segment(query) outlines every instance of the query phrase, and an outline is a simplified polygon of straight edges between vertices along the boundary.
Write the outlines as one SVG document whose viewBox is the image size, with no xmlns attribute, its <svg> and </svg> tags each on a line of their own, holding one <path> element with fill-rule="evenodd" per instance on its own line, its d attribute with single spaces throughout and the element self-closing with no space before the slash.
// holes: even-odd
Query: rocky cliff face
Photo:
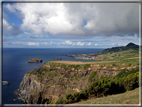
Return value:
<svg viewBox="0 0 142 107">
<path fill-rule="evenodd" d="M 29 98 L 31 94 L 30 91 L 33 90 L 37 90 L 35 89 L 40 90 L 41 88 L 41 86 L 39 82 L 37 81 L 36 80 L 36 76 L 34 75 L 30 75 L 32 74 L 29 73 L 25 74 L 25 75 L 21 83 L 20 82 L 20 87 L 15 93 L 19 95 L 19 99 L 20 99 L 25 102 L 28 103 Z"/>
<path fill-rule="evenodd" d="M 87 81 L 91 73 L 95 71 L 90 69 L 86 70 L 78 70 L 78 71 L 73 69 L 69 70 L 66 70 L 62 68 L 58 67 L 54 67 L 50 68 L 51 67 L 47 64 L 46 64 L 37 69 L 35 69 L 26 73 L 20 85 L 19 90 L 18 88 L 16 92 L 15 90 L 15 94 L 19 95 L 19 99 L 25 102 L 25 103 L 34 104 L 48 104 L 48 103 L 57 101 L 60 97 L 64 97 L 67 94 L 73 94 L 73 93 L 81 91 L 81 90 L 86 88 L 92 83 Z M 103 72 L 98 71 L 98 73 L 104 73 L 100 75 L 109 76 L 113 75 L 113 73 L 108 74 Z"/>
</svg>

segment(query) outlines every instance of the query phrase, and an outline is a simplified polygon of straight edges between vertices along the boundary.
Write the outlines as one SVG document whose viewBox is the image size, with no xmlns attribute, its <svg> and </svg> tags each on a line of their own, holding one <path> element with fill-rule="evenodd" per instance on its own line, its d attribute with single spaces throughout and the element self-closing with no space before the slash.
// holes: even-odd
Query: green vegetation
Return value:
<svg viewBox="0 0 142 107">
<path fill-rule="evenodd" d="M 134 69 L 133 67 L 130 71 L 126 72 L 126 69 L 121 70 L 121 72 L 114 77 L 117 79 L 122 78 L 134 73 L 138 72 L 139 70 L 140 69 L 138 67 Z"/>
<path fill-rule="evenodd" d="M 126 70 L 123 70 L 117 75 L 113 78 L 102 78 L 99 80 L 94 81 L 88 88 L 83 90 L 79 92 L 74 93 L 73 95 L 71 94 L 67 94 L 63 100 L 63 98 L 59 100 L 54 104 L 62 104 L 63 102 L 66 103 L 71 103 L 78 102 L 78 101 L 87 99 L 92 96 L 97 97 L 105 96 L 119 93 L 122 93 L 128 90 L 131 90 L 136 88 L 139 87 L 139 71 L 138 73 L 139 69 L 137 68 L 136 68 L 129 71 L 130 73 L 124 71 Z M 94 74 L 96 73 L 92 74 L 90 75 L 96 75 Z"/>
<path fill-rule="evenodd" d="M 96 76 L 97 72 L 96 70 L 94 73 L 93 71 L 88 79 L 89 83 L 91 81 L 93 81 L 93 78 Z"/>
</svg>

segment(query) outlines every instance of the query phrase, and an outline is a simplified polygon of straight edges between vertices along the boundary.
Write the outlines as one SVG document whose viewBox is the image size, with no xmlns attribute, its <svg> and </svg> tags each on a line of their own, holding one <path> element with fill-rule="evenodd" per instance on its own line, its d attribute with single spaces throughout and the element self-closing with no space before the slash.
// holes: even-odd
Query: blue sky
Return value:
<svg viewBox="0 0 142 107">
<path fill-rule="evenodd" d="M 124 46 L 131 42 L 136 43 L 134 44 L 139 44 L 139 4 L 135 3 L 10 3 L 4 3 L 3 6 L 3 47 L 16 48 L 108 48 L 118 46 Z"/>
</svg>

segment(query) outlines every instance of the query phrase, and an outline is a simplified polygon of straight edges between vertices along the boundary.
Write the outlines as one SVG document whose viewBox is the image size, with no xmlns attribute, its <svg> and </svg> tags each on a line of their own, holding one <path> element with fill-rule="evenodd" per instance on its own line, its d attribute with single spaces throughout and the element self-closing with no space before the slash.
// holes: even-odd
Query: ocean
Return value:
<svg viewBox="0 0 142 107">
<path fill-rule="evenodd" d="M 17 99 L 17 95 L 14 94 L 14 92 L 18 89 L 23 78 L 25 74 L 29 71 L 37 68 L 41 66 L 48 61 L 50 61 L 54 59 L 56 59 L 60 57 L 63 59 L 61 60 L 78 61 L 87 61 L 85 60 L 71 59 L 73 58 L 69 57 L 63 55 L 74 54 L 85 54 L 96 53 L 104 49 L 85 48 L 53 48 L 39 49 L 31 48 L 33 49 L 27 48 L 3 48 L 3 56 L 2 70 L 3 68 L 2 75 L 2 80 L 4 81 L 8 81 L 12 84 L 6 85 L 2 85 L 2 103 L 5 104 L 22 104 L 24 103 L 18 100 L 14 101 L 14 99 Z M 30 58 L 40 58 L 44 61 L 41 63 L 28 63 L 28 59 Z"/>
</svg>

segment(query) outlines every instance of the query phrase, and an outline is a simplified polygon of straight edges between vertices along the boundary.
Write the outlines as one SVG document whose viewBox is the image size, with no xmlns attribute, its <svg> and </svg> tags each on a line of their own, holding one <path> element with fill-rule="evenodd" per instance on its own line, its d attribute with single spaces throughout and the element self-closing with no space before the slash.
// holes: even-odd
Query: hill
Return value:
<svg viewBox="0 0 142 107">
<path fill-rule="evenodd" d="M 138 49 L 139 47 L 139 46 L 133 43 L 130 43 L 125 46 L 117 47 L 115 47 L 109 48 L 99 52 L 94 55 L 98 55 L 107 53 L 111 53 L 116 52 L 123 51 L 131 49 Z"/>
<path fill-rule="evenodd" d="M 96 61 L 103 60 L 107 60 L 111 59 L 110 56 L 114 56 L 111 54 L 120 53 L 118 52 L 122 53 L 126 51 L 129 55 L 129 52 L 132 52 L 129 50 L 138 51 L 139 50 L 139 46 L 133 43 L 130 43 L 125 46 L 118 47 L 114 47 L 102 50 L 102 51 L 96 53 L 86 54 L 74 54 L 64 55 L 67 56 L 72 57 L 74 59 L 78 59 L 93 60 L 98 60 Z M 103 56 L 107 56 L 108 57 L 103 57 Z"/>
</svg>

